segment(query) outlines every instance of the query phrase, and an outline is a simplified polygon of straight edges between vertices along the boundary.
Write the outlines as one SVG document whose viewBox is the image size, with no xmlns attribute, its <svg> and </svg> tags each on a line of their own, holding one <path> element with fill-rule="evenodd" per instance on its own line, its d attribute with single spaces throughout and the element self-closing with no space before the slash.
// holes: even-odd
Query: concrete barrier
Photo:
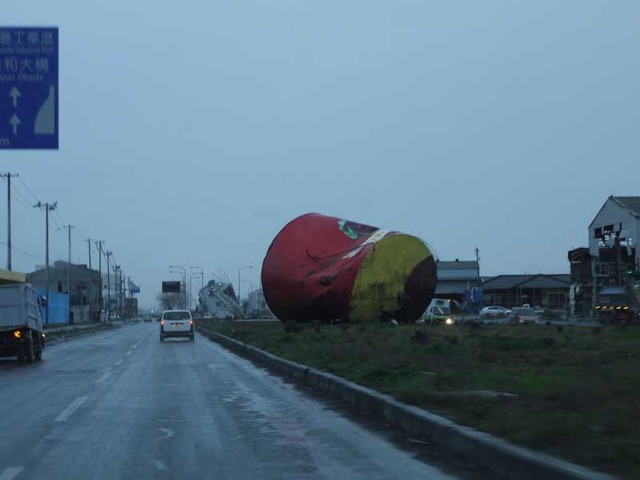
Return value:
<svg viewBox="0 0 640 480">
<path fill-rule="evenodd" d="M 343 400 L 354 407 L 371 411 L 393 424 L 414 435 L 429 439 L 451 451 L 471 459 L 486 467 L 511 479 L 552 480 L 610 480 L 612 477 L 560 459 L 524 448 L 472 428 L 459 425 L 445 418 L 420 408 L 399 402 L 391 397 L 333 375 L 276 356 L 270 353 L 207 329 L 198 326 L 199 331 L 211 339 L 230 349 L 258 362 L 276 372 L 304 382 Z"/>
</svg>

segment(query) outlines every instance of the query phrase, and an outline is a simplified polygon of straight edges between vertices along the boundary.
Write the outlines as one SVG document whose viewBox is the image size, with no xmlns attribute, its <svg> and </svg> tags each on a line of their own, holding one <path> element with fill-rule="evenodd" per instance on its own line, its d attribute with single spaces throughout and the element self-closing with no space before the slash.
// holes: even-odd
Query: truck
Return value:
<svg viewBox="0 0 640 480">
<path fill-rule="evenodd" d="M 595 316 L 602 324 L 621 324 L 636 323 L 640 322 L 640 272 L 634 271 L 627 273 L 625 285 L 618 285 L 606 286 L 600 289 L 597 295 L 595 305 Z"/>
<path fill-rule="evenodd" d="M 45 335 L 43 329 L 40 302 L 36 291 L 31 285 L 24 283 L 0 286 L 0 356 L 15 356 L 20 363 L 30 363 L 41 360 L 45 344 Z"/>
</svg>

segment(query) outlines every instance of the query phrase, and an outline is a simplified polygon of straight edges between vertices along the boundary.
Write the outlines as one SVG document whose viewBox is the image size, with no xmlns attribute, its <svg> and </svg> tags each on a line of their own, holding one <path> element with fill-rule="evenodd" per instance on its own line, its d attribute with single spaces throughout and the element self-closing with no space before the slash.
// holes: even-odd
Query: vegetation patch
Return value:
<svg viewBox="0 0 640 480">
<path fill-rule="evenodd" d="M 265 350 L 281 357 L 332 373 L 442 415 L 455 421 L 574 462 L 626 478 L 640 478 L 640 328 L 603 328 L 599 331 L 581 327 L 566 327 L 559 329 L 551 325 L 490 325 L 420 326 L 383 324 L 361 325 L 299 325 L 297 330 L 287 329 L 280 322 L 222 322 L 211 320 L 198 320 L 199 325 Z"/>
</svg>

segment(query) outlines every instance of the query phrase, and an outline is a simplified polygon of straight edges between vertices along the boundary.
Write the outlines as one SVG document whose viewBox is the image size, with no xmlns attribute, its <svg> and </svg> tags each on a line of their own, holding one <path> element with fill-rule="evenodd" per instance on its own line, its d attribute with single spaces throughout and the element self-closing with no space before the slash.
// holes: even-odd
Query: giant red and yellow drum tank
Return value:
<svg viewBox="0 0 640 480">
<path fill-rule="evenodd" d="M 425 310 L 434 294 L 436 285 L 436 265 L 432 253 L 424 242 L 416 237 L 311 212 L 296 218 L 284 227 L 274 239 L 263 262 L 261 277 L 264 295 L 270 309 L 280 320 L 301 322 L 335 320 L 357 322 L 369 322 L 394 319 L 400 322 L 411 322 L 419 318 Z"/>
</svg>

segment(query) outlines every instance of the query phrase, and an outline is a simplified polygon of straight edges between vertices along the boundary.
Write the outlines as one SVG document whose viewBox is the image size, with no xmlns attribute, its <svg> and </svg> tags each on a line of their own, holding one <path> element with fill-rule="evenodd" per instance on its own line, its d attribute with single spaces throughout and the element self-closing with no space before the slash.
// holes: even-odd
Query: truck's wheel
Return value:
<svg viewBox="0 0 640 480">
<path fill-rule="evenodd" d="M 42 361 L 43 348 L 42 343 L 36 351 L 35 352 L 35 356 L 34 354 L 35 360 L 36 362 Z"/>
<path fill-rule="evenodd" d="M 33 339 L 31 335 L 28 336 L 27 342 L 25 346 L 25 359 L 27 363 L 33 363 L 33 362 L 35 358 L 35 351 L 34 346 Z"/>
</svg>

